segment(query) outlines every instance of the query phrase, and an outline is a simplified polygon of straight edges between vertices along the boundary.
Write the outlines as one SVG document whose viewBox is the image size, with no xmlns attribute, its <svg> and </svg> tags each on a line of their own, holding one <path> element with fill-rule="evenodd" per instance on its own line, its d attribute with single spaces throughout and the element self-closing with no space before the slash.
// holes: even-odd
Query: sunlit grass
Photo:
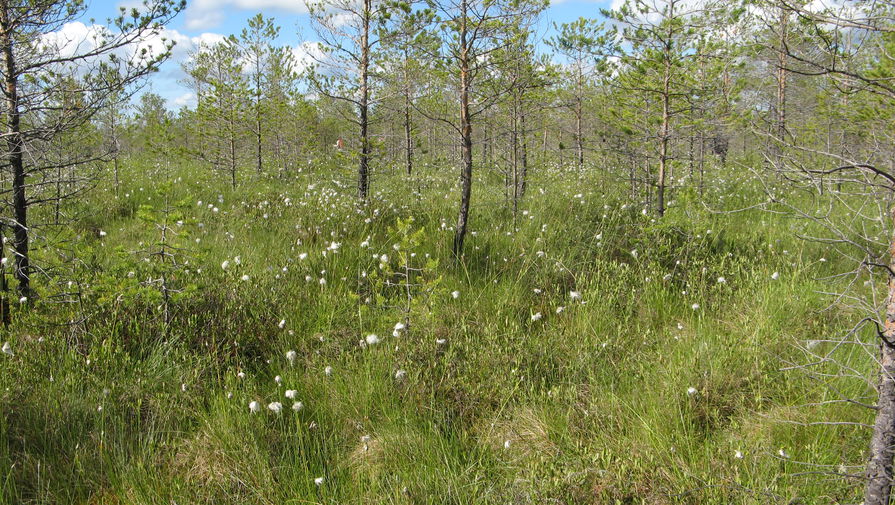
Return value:
<svg viewBox="0 0 895 505">
<path fill-rule="evenodd" d="M 398 171 L 376 175 L 372 203 L 359 208 L 345 174 L 329 170 L 250 182 L 236 190 L 196 166 L 151 168 L 132 160 L 119 199 L 105 186 L 70 211 L 81 216 L 71 237 L 57 237 L 65 254 L 39 248 L 37 257 L 54 267 L 54 283 L 37 283 L 44 295 L 31 309 L 16 310 L 16 323 L 6 335 L 15 355 L 0 358 L 0 431 L 0 495 L 5 503 L 766 503 L 801 497 L 806 503 L 856 499 L 856 483 L 807 475 L 801 461 L 837 465 L 861 464 L 867 433 L 852 426 L 803 426 L 820 416 L 866 422 L 868 413 L 853 408 L 804 406 L 831 398 L 829 391 L 800 371 L 781 372 L 787 361 L 806 360 L 797 345 L 850 328 L 854 315 L 828 305 L 818 278 L 836 271 L 835 261 L 819 262 L 823 249 L 791 237 L 789 220 L 762 213 L 715 214 L 680 189 L 680 201 L 661 222 L 626 200 L 626 188 L 601 176 L 554 169 L 535 172 L 515 219 L 497 180 L 475 187 L 472 231 L 462 264 L 448 256 L 457 195 L 451 173 L 423 170 L 415 184 L 425 189 L 416 198 Z M 171 225 L 176 264 L 139 252 L 158 248 L 161 223 Z M 748 202 L 747 182 L 709 188 L 711 208 L 736 184 L 736 198 Z M 70 279 L 83 294 L 62 305 L 50 296 Z M 163 275 L 173 291 L 166 325 L 158 280 Z M 414 243 L 399 233 L 398 219 L 412 217 L 411 231 L 423 229 Z M 402 257 L 419 269 L 409 290 L 402 283 Z M 865 350 L 853 354 L 854 367 L 869 375 Z M 848 382 L 841 387 L 860 394 L 861 386 Z M 266 407 L 272 402 L 283 403 L 277 414 Z M 408 325 L 393 337 L 396 322 Z"/>
</svg>

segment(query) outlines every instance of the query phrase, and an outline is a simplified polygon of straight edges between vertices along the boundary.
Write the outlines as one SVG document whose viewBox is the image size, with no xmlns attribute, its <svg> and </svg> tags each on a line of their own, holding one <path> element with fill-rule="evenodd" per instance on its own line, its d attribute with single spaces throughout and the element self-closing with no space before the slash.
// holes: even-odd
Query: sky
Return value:
<svg viewBox="0 0 895 505">
<path fill-rule="evenodd" d="M 163 66 L 160 72 L 150 77 L 146 90 L 154 92 L 165 98 L 170 109 L 174 110 L 194 104 L 194 98 L 186 87 L 181 84 L 184 76 L 180 66 L 193 48 L 203 41 L 213 42 L 231 34 L 238 34 L 247 24 L 247 20 L 259 12 L 274 19 L 281 28 L 279 43 L 300 49 L 302 43 L 316 41 L 302 0 L 188 0 L 187 7 L 165 30 L 164 37 L 177 42 L 171 58 Z M 552 4 L 542 16 L 537 33 L 542 37 L 549 37 L 553 23 L 569 22 L 581 17 L 600 17 L 598 8 L 611 6 L 612 0 L 553 0 Z M 88 8 L 81 24 L 90 25 L 90 19 L 103 25 L 106 19 L 117 14 L 119 7 L 133 4 L 133 0 L 87 0 Z M 72 27 L 72 32 L 77 32 L 76 27 Z"/>
</svg>

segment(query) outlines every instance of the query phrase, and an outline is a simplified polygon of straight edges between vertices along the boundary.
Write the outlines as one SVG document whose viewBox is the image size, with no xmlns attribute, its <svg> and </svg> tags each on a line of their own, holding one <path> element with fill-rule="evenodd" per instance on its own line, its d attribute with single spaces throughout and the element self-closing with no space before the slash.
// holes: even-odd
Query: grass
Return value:
<svg viewBox="0 0 895 505">
<path fill-rule="evenodd" d="M 667 217 L 657 221 L 624 199 L 628 192 L 596 170 L 586 175 L 556 168 L 535 171 L 515 222 L 499 181 L 485 177 L 474 189 L 474 213 L 463 264 L 449 258 L 457 191 L 451 173 L 429 168 L 409 185 L 397 171 L 377 175 L 371 204 L 358 208 L 344 170 L 328 168 L 281 178 L 263 177 L 230 191 L 227 181 L 187 164 L 158 167 L 137 159 L 127 161 L 119 195 L 103 185 L 67 209 L 74 223 L 63 229 L 45 228 L 35 254 L 52 274 L 37 281 L 43 297 L 18 308 L 6 336 L 16 355 L 0 358 L 0 503 L 392 503 L 396 504 L 551 503 L 811 503 L 859 500 L 860 482 L 807 473 L 823 468 L 802 464 L 861 465 L 869 432 L 856 426 L 811 425 L 812 420 L 868 421 L 869 413 L 839 404 L 818 404 L 835 397 L 823 383 L 798 370 L 781 371 L 789 362 L 806 363 L 805 341 L 842 333 L 861 318 L 819 293 L 829 287 L 822 278 L 846 267 L 818 246 L 792 237 L 808 225 L 769 213 L 711 213 L 682 188 Z M 735 180 L 709 188 L 708 207 L 731 207 L 754 198 L 747 180 Z M 174 262 L 157 257 L 161 223 L 168 223 Z M 864 351 L 846 357 L 862 375 L 872 378 L 872 363 Z M 859 381 L 835 380 L 841 392 L 868 394 Z M 160 278 L 173 290 L 166 322 Z M 295 412 L 285 390 L 294 390 L 304 408 Z M 280 414 L 267 409 L 272 401 L 284 404 Z M 379 344 L 362 343 L 368 334 L 378 334 Z M 407 322 L 407 329 L 391 336 L 397 322 Z M 250 401 L 260 402 L 261 412 L 249 412 Z"/>
</svg>

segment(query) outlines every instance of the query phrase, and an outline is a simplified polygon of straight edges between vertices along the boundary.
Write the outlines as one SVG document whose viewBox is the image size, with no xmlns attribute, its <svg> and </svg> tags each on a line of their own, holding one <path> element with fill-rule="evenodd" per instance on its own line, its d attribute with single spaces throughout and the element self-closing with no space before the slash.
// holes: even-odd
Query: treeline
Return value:
<svg viewBox="0 0 895 505">
<path fill-rule="evenodd" d="M 889 71 L 888 32 L 811 22 L 834 14 L 779 0 L 740 4 L 684 1 L 628 2 L 620 8 L 554 27 L 544 40 L 543 2 L 441 2 L 416 4 L 364 1 L 309 4 L 319 43 L 304 43 L 301 55 L 276 43 L 280 30 L 273 20 L 257 15 L 242 32 L 196 50 L 183 65 L 197 103 L 172 114 L 156 95 L 144 95 L 129 121 L 129 153 L 173 134 L 162 150 L 181 153 L 237 184 L 242 178 L 310 169 L 337 153 L 352 160 L 359 199 L 369 198 L 371 172 L 402 169 L 411 177 L 417 165 L 458 166 L 462 189 L 455 253 L 460 254 L 469 214 L 470 187 L 479 168 L 505 179 L 508 199 L 515 202 L 524 195 L 531 167 L 561 166 L 581 170 L 600 170 L 627 183 L 632 197 L 661 217 L 673 199 L 669 193 L 685 187 L 703 195 L 709 170 L 723 175 L 758 168 L 763 155 L 772 154 L 764 163 L 779 162 L 786 144 L 822 147 L 827 164 L 841 154 L 873 153 L 881 143 L 866 133 L 888 130 L 876 96 L 842 88 L 840 80 L 819 78 L 813 57 L 870 74 Z"/>
</svg>

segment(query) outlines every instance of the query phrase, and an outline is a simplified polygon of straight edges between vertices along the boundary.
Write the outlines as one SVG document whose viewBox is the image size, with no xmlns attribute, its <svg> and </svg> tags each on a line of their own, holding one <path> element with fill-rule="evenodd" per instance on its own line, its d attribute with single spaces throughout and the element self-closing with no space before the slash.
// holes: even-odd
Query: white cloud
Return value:
<svg viewBox="0 0 895 505">
<path fill-rule="evenodd" d="M 88 26 L 78 21 L 64 24 L 58 31 L 46 34 L 41 37 L 41 45 L 45 50 L 54 52 L 60 56 L 65 58 L 80 54 L 84 54 L 96 48 L 110 34 L 105 26 L 96 24 Z"/>
<path fill-rule="evenodd" d="M 321 47 L 319 42 L 306 41 L 292 48 L 292 53 L 294 60 L 294 68 L 295 72 L 299 73 L 303 72 L 316 63 L 324 60 L 328 57 Z"/>
<path fill-rule="evenodd" d="M 187 92 L 173 99 L 172 104 L 177 108 L 186 107 L 190 107 L 196 104 L 196 97 L 195 93 L 191 92 Z"/>
<path fill-rule="evenodd" d="M 201 11 L 197 9 L 188 9 L 186 14 L 185 27 L 191 30 L 196 30 L 215 27 L 221 24 L 224 19 L 223 13 L 217 10 L 207 11 Z"/>
<path fill-rule="evenodd" d="M 185 27 L 191 30 L 199 30 L 212 28 L 221 24 L 224 20 L 226 9 L 236 9 L 256 11 L 264 9 L 278 9 L 286 12 L 302 14 L 307 12 L 305 2 L 301 0 L 192 0 L 185 12 Z"/>
<path fill-rule="evenodd" d="M 192 45 L 191 49 L 199 47 L 200 45 L 211 46 L 224 41 L 226 38 L 224 35 L 216 33 L 204 32 L 197 36 L 190 38 L 191 45 Z"/>
<path fill-rule="evenodd" d="M 114 38 L 116 34 L 104 25 L 98 24 L 86 25 L 79 21 L 64 24 L 58 31 L 44 34 L 41 39 L 41 43 L 43 50 L 50 54 L 66 57 L 85 55 L 101 46 L 104 42 Z M 126 60 L 135 61 L 156 57 L 162 54 L 167 50 L 170 43 L 174 42 L 173 56 L 184 55 L 196 45 L 193 39 L 173 29 L 162 28 L 147 32 L 137 40 L 113 51 L 117 56 Z M 79 67 L 90 67 L 95 61 L 82 61 Z M 214 34 L 203 34 L 199 37 L 211 38 Z"/>
</svg>

